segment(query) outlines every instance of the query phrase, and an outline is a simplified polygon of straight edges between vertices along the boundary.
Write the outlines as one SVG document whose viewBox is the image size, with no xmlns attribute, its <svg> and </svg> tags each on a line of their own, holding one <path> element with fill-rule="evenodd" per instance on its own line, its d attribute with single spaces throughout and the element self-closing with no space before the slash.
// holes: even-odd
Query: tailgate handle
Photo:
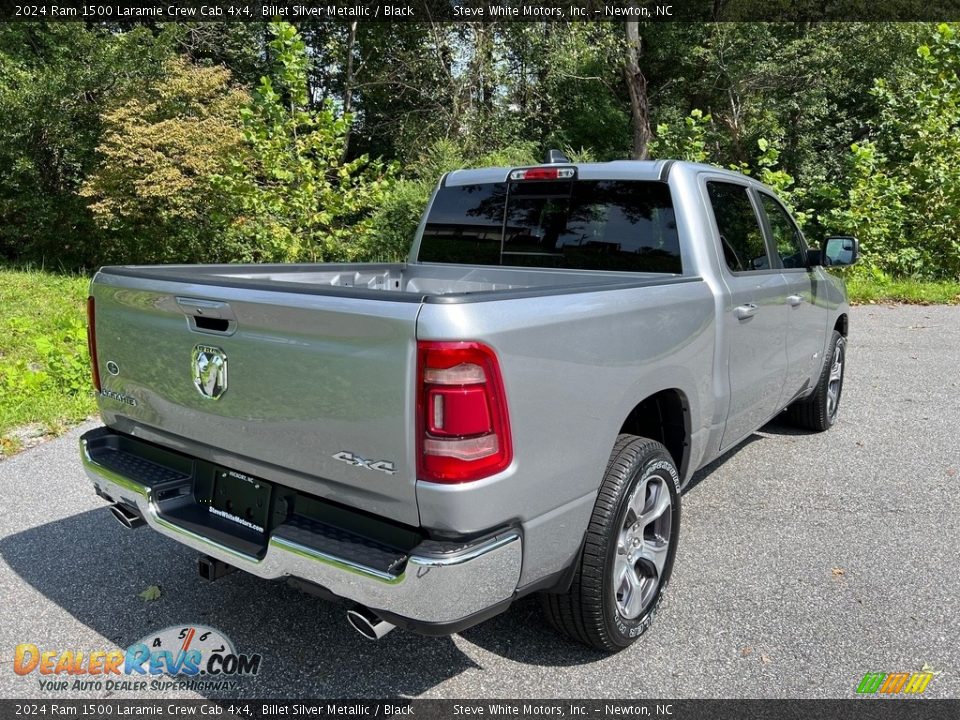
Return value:
<svg viewBox="0 0 960 720">
<path fill-rule="evenodd" d="M 211 332 L 224 333 L 228 331 L 230 327 L 230 321 L 220 318 L 213 318 L 200 315 L 190 318 L 198 331 L 207 331 Z"/>
<path fill-rule="evenodd" d="M 177 297 L 176 300 L 179 307 L 188 319 L 188 325 L 192 331 L 220 335 L 232 335 L 236 330 L 236 318 L 229 304 L 222 301 L 181 297 Z"/>
</svg>

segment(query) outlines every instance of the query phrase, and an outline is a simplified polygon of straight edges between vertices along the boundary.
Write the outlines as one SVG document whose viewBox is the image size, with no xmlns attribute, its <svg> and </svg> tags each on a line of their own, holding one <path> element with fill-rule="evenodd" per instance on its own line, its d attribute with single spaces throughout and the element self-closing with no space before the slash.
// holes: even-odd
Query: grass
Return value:
<svg viewBox="0 0 960 720">
<path fill-rule="evenodd" d="M 913 304 L 960 304 L 960 282 L 948 281 L 922 281 L 909 278 L 896 279 L 884 276 L 879 278 L 862 275 L 853 275 L 845 279 L 850 302 L 858 304 L 893 302 Z"/>
<path fill-rule="evenodd" d="M 11 454 L 34 437 L 59 433 L 96 412 L 89 367 L 85 333 L 85 302 L 89 279 L 83 276 L 57 274 L 40 270 L 0 268 L 0 457 Z"/>
</svg>

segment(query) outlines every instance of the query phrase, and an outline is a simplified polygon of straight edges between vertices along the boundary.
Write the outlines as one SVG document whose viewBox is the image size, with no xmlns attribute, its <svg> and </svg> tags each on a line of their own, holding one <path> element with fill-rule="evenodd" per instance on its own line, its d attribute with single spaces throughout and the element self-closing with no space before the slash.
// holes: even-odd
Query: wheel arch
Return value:
<svg viewBox="0 0 960 720">
<path fill-rule="evenodd" d="M 632 408 L 620 426 L 618 434 L 628 434 L 651 438 L 660 442 L 667 448 L 680 474 L 680 478 L 685 478 L 690 460 L 692 423 L 690 402 L 686 393 L 679 388 L 671 387 L 649 394 Z"/>
<path fill-rule="evenodd" d="M 650 438 L 659 441 L 667 448 L 684 484 L 688 481 L 689 464 L 695 459 L 691 457 L 693 430 L 698 417 L 691 403 L 689 393 L 664 377 L 658 377 L 659 384 L 645 383 L 643 392 L 625 394 L 624 398 L 641 396 L 641 400 L 620 406 L 619 417 L 623 418 L 608 446 L 612 450 L 619 435 L 627 434 Z M 567 592 L 583 554 L 586 535 L 584 531 L 579 548 L 563 571 L 545 584 L 538 584 L 536 588 L 550 594 Z M 671 373 L 674 381 L 684 379 Z M 669 422 L 665 427 L 664 419 Z M 666 426 L 670 429 L 665 433 Z"/>
<path fill-rule="evenodd" d="M 847 337 L 848 333 L 848 315 L 845 313 L 841 313 L 838 317 L 834 324 L 834 330 L 840 333 L 843 337 Z"/>
</svg>

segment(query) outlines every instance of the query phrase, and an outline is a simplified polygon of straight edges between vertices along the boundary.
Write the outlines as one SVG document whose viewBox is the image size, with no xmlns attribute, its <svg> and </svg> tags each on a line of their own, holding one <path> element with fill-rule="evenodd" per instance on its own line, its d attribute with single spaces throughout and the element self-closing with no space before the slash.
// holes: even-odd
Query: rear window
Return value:
<svg viewBox="0 0 960 720">
<path fill-rule="evenodd" d="M 669 188 L 665 183 L 642 181 L 568 181 L 526 181 L 443 187 L 438 192 L 429 214 L 419 250 L 419 261 L 451 263 L 681 274 L 682 270 L 679 240 Z"/>
</svg>

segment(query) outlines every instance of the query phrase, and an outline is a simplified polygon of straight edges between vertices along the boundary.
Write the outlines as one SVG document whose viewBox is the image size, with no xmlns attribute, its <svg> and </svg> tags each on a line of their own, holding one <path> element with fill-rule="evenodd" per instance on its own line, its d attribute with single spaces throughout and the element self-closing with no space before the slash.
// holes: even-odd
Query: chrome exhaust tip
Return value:
<svg viewBox="0 0 960 720">
<path fill-rule="evenodd" d="M 395 626 L 381 618 L 368 608 L 358 605 L 347 611 L 347 618 L 348 622 L 356 631 L 369 640 L 379 640 L 395 628 Z"/>
<path fill-rule="evenodd" d="M 128 529 L 133 529 L 142 526 L 145 522 L 141 515 L 134 509 L 124 504 L 116 503 L 110 507 L 110 511 L 118 522 L 124 527 Z"/>
</svg>

